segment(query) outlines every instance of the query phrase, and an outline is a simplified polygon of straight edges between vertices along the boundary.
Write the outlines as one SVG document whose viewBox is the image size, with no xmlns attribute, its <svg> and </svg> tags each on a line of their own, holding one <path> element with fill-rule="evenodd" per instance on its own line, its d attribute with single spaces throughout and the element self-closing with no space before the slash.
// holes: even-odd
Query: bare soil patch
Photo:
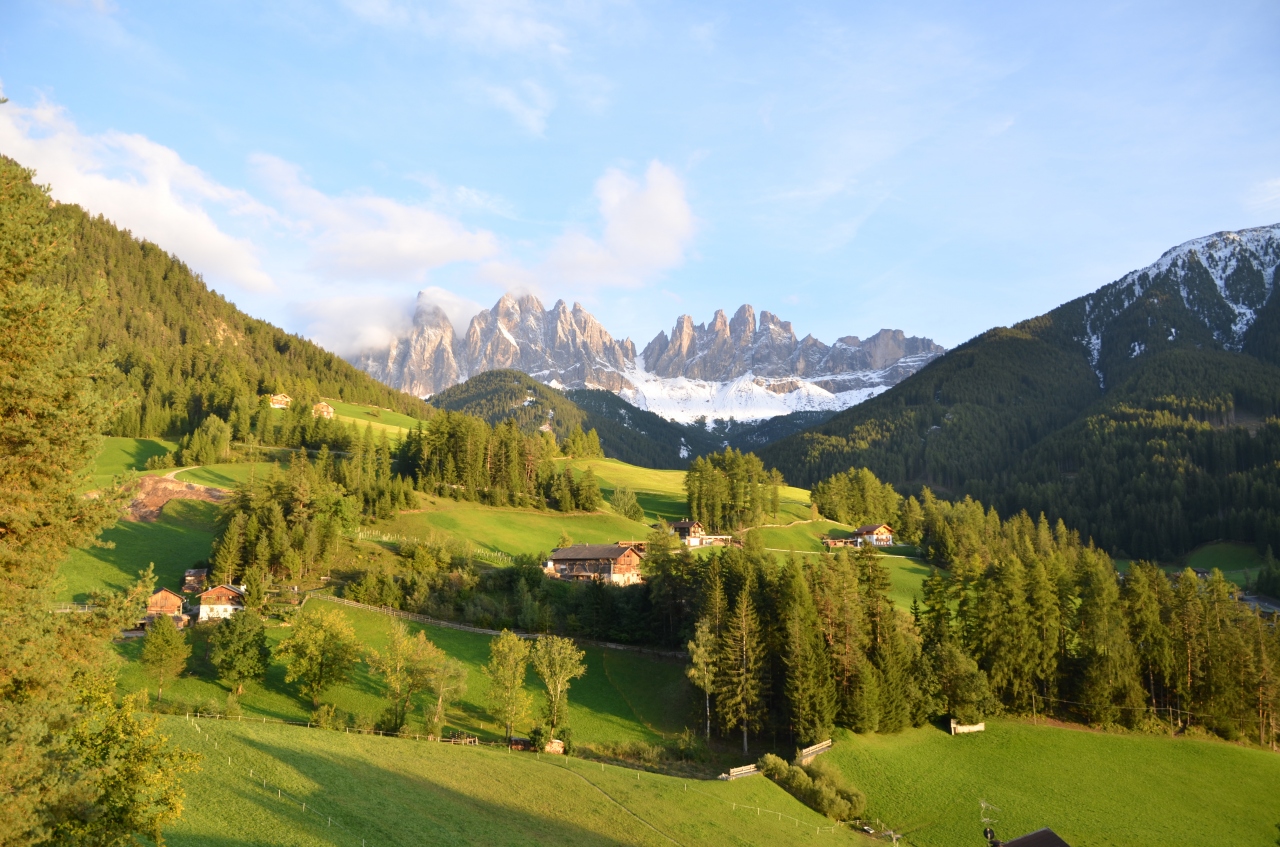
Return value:
<svg viewBox="0 0 1280 847">
<path fill-rule="evenodd" d="M 224 502 L 230 495 L 228 490 L 179 481 L 169 477 L 148 476 L 140 478 L 133 498 L 127 510 L 127 520 L 152 522 L 158 519 L 163 506 L 172 499 L 186 499 L 217 503 Z"/>
</svg>

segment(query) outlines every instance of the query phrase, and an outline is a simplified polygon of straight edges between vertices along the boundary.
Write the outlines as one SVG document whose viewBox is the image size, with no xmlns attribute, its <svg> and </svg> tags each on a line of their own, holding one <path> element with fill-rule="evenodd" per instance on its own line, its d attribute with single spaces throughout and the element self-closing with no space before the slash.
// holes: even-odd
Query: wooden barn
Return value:
<svg viewBox="0 0 1280 847">
<path fill-rule="evenodd" d="M 313 405 L 312 410 L 313 417 L 332 419 L 335 414 L 335 408 L 326 402 L 321 401 Z"/>
<path fill-rule="evenodd" d="M 167 616 L 173 619 L 180 629 L 188 623 L 188 616 L 184 614 L 185 600 L 181 595 L 167 588 L 160 588 L 149 599 L 143 624 L 148 624 L 161 616 Z"/>
<path fill-rule="evenodd" d="M 548 577 L 571 580 L 600 580 L 619 585 L 633 585 L 644 581 L 640 569 L 641 556 L 633 547 L 614 544 L 595 545 L 583 544 L 553 550 L 544 569 Z"/>
</svg>

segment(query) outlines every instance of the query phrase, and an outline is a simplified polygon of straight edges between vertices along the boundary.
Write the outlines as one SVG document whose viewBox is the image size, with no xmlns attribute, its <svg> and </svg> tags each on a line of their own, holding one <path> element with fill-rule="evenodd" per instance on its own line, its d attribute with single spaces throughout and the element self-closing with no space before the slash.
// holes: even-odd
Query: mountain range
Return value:
<svg viewBox="0 0 1280 847">
<path fill-rule="evenodd" d="M 531 294 L 517 298 L 509 294 L 471 319 L 466 334 L 458 335 L 443 309 L 420 295 L 411 331 L 382 349 L 363 351 L 351 361 L 383 383 L 421 397 L 430 397 L 473 376 L 498 369 L 517 369 L 548 385 L 568 389 L 602 389 L 616 393 L 635 406 L 681 422 L 722 419 L 759 420 L 798 411 L 834 411 L 855 404 L 901 381 L 945 350 L 928 339 L 908 337 L 900 330 L 883 330 L 864 341 L 855 336 L 842 337 L 831 347 L 809 335 L 798 340 L 791 324 L 764 310 L 757 321 L 753 306 L 742 305 L 731 320 L 720 310 L 709 323 L 696 325 L 688 314 L 678 318 L 670 335 L 661 331 L 638 357 L 631 339 L 616 340 L 580 303 L 570 308 L 561 300 L 548 310 Z"/>
<path fill-rule="evenodd" d="M 1279 224 L 1198 238 L 1167 251 L 1154 263 L 1036 318 L 989 331 L 957 347 L 891 389 L 804 432 L 771 443 L 759 451 L 767 466 L 777 466 L 792 484 L 805 486 L 853 467 L 865 467 L 907 491 L 926 485 L 948 498 L 971 495 L 1008 513 L 1022 510 L 1059 519 L 1113 552 L 1169 559 L 1209 540 L 1230 538 L 1280 547 L 1280 389 L 1280 300 L 1275 285 L 1280 256 Z"/>
</svg>

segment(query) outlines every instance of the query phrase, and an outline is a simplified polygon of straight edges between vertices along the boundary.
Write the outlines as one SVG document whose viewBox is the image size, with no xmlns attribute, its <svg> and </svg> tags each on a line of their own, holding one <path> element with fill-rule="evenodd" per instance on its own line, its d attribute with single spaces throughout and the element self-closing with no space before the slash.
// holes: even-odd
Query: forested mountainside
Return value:
<svg viewBox="0 0 1280 847">
<path fill-rule="evenodd" d="M 245 431 L 263 393 L 284 392 L 302 401 L 321 396 L 380 406 L 423 418 L 432 412 L 425 402 L 383 385 L 344 360 L 307 340 L 249 316 L 212 290 L 180 260 L 148 242 L 137 239 L 103 217 L 92 217 L 76 205 L 59 204 L 52 215 L 70 236 L 70 252 L 46 276 L 48 280 L 86 296 L 98 296 L 98 303 L 85 313 L 87 329 L 79 351 L 106 350 L 140 403 L 127 405 L 111 426 L 111 434 L 134 436 L 174 434 L 191 430 L 211 412 Z"/>
<path fill-rule="evenodd" d="M 1280 423 L 1272 418 L 1280 412 L 1280 299 L 1274 293 L 1276 267 L 1280 262 L 1279 225 L 1198 239 L 1167 252 L 1157 263 L 1043 315 L 1010 328 L 996 328 L 954 349 L 884 394 L 839 414 L 826 423 L 760 450 L 767 466 L 780 468 L 790 483 L 807 486 L 851 467 L 864 466 L 903 489 L 926 485 L 951 498 L 970 494 L 1011 513 L 1023 509 L 1063 520 L 1114 553 L 1169 559 L 1209 539 L 1227 538 L 1280 547 Z"/>
<path fill-rule="evenodd" d="M 433 396 L 429 402 L 436 408 L 481 418 L 493 426 L 511 418 L 525 434 L 533 434 L 545 425 L 561 441 L 569 437 L 575 428 L 585 431 L 596 430 L 605 456 L 645 467 L 677 469 L 687 467 L 691 455 L 719 450 L 720 442 L 710 436 L 704 428 L 687 428 L 631 406 L 610 392 L 599 390 L 574 390 L 562 393 L 517 370 L 495 370 L 484 372 Z M 684 440 L 687 434 L 696 442 L 692 446 Z"/>
</svg>

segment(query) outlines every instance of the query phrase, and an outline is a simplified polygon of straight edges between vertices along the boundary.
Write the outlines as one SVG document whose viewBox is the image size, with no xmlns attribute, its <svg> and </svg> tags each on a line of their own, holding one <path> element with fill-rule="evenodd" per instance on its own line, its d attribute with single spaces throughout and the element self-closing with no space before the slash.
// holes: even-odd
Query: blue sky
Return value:
<svg viewBox="0 0 1280 847">
<path fill-rule="evenodd" d="M 509 290 L 581 302 L 613 333 L 643 344 L 685 312 L 701 322 L 748 301 L 827 341 L 893 326 L 952 346 L 988 328 L 1038 314 L 1152 261 L 1170 246 L 1205 233 L 1280 222 L 1280 3 L 1187 3 L 681 3 L 362 0 L 192 3 L 7 1 L 0 13 L 0 151 L 36 168 L 60 199 L 78 202 L 178 254 L 242 308 L 345 352 L 383 340 L 406 321 L 415 293 L 425 288 L 460 319 Z"/>
</svg>

